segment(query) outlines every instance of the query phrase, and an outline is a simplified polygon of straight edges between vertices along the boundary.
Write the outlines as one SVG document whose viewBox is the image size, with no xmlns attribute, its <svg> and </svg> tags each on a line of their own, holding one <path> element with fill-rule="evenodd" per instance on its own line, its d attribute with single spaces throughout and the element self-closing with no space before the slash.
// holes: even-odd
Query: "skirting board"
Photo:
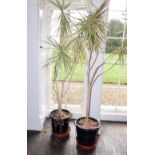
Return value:
<svg viewBox="0 0 155 155">
<path fill-rule="evenodd" d="M 44 115 L 28 115 L 27 122 L 27 130 L 29 130 L 42 131 L 44 122 L 46 118 L 46 113 L 42 114 Z"/>
</svg>

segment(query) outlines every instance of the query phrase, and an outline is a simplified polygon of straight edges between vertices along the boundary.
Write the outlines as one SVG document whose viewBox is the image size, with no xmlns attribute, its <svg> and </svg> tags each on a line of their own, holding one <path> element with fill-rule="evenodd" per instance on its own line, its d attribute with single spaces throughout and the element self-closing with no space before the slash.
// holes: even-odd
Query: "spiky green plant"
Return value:
<svg viewBox="0 0 155 155">
<path fill-rule="evenodd" d="M 53 89 L 55 93 L 56 98 L 58 105 L 58 109 L 61 116 L 62 114 L 62 104 L 63 100 L 65 93 L 64 95 L 65 90 L 64 87 L 64 83 L 66 80 L 70 75 L 72 70 L 72 66 L 73 66 L 71 53 L 70 48 L 70 44 L 63 45 L 54 40 L 49 40 L 48 43 L 49 46 L 50 44 L 50 52 L 51 50 L 50 57 L 46 60 L 46 64 L 47 64 L 51 63 L 52 69 L 53 85 Z M 58 86 L 58 82 L 59 74 L 60 76 L 63 70 L 65 72 L 64 76 L 61 82 L 61 87 Z"/>
<path fill-rule="evenodd" d="M 59 23 L 58 32 L 59 32 L 60 44 L 65 44 L 67 40 L 68 42 L 69 38 L 69 36 L 70 38 L 72 33 L 71 31 L 71 27 L 72 21 L 69 14 L 69 10 L 68 9 L 71 3 L 72 2 L 70 2 L 66 4 L 65 5 L 65 0 L 55 0 L 57 1 L 50 0 L 51 3 L 58 9 L 59 9 L 60 13 L 58 17 L 57 18 L 57 23 Z"/>
<path fill-rule="evenodd" d="M 59 25 L 57 32 L 59 35 L 59 42 L 53 39 L 49 39 L 47 43 L 48 43 L 51 53 L 50 57 L 46 60 L 46 64 L 49 64 L 49 62 L 52 66 L 53 72 L 52 70 L 53 82 L 53 89 L 55 93 L 56 99 L 58 104 L 58 108 L 60 117 L 63 115 L 62 110 L 62 104 L 66 93 L 69 88 L 69 85 L 66 90 L 64 87 L 64 83 L 71 78 L 77 62 L 79 61 L 80 54 L 75 52 L 74 54 L 73 52 L 74 50 L 72 45 L 70 44 L 76 40 L 73 38 L 72 31 L 71 27 L 73 24 L 72 18 L 70 18 L 69 11 L 69 7 L 71 3 L 65 3 L 65 0 L 54 0 L 56 1 L 50 0 L 50 1 L 60 12 L 59 16 L 57 18 L 57 22 Z M 65 75 L 64 74 L 63 78 L 59 84 L 61 83 L 61 87 L 58 86 L 58 82 L 59 76 L 60 74 L 61 76 L 62 70 Z"/>
<path fill-rule="evenodd" d="M 80 48 L 78 48 L 76 49 L 77 53 L 81 53 L 81 49 L 85 49 L 82 51 L 85 52 L 86 58 L 87 59 L 86 64 L 87 62 L 87 98 L 86 117 L 86 122 L 88 122 L 90 115 L 90 108 L 92 92 L 93 87 L 95 82 L 99 76 L 97 74 L 98 70 L 103 66 L 104 62 L 98 65 L 97 68 L 96 67 L 93 73 L 92 72 L 92 70 L 96 62 L 100 52 L 103 52 L 102 47 L 103 43 L 105 42 L 106 36 L 107 26 L 106 21 L 105 21 L 103 16 L 106 11 L 108 8 L 108 1 L 104 1 L 100 6 L 101 7 L 96 7 L 94 11 L 89 10 L 87 16 L 80 19 L 76 26 L 77 28 L 76 38 L 80 39 Z M 96 53 L 96 55 L 95 59 L 92 58 L 93 53 Z M 75 41 L 75 46 L 77 46 Z"/>
<path fill-rule="evenodd" d="M 104 20 L 103 15 L 107 8 L 107 1 L 105 1 L 101 6 L 94 11 L 93 12 L 89 11 L 87 16 L 81 19 L 77 25 L 78 31 L 78 35 L 82 40 L 84 46 L 88 49 L 98 52 L 100 50 L 101 46 L 101 45 L 105 39 L 106 35 L 106 22 Z"/>
</svg>

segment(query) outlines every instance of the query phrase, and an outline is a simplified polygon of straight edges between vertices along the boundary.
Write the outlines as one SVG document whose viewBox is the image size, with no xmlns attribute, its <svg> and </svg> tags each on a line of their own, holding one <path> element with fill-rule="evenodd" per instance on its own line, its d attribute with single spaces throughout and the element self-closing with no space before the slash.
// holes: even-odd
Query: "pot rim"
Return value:
<svg viewBox="0 0 155 155">
<path fill-rule="evenodd" d="M 85 118 L 87 117 L 81 117 L 75 120 L 75 125 L 82 129 L 87 130 L 93 130 L 101 128 L 100 127 L 100 121 L 92 117 L 89 117 L 89 119 L 96 120 L 94 121 L 98 122 L 98 126 L 96 127 L 92 127 L 86 128 L 81 126 L 77 124 L 77 121 L 80 119 Z"/>
<path fill-rule="evenodd" d="M 65 111 L 69 113 L 69 116 L 63 119 L 67 119 L 72 117 L 72 113 L 68 110 L 66 109 L 62 109 L 62 111 Z M 54 109 L 56 110 L 51 111 L 49 115 L 50 118 L 55 118 L 57 117 L 53 117 L 50 115 L 56 111 L 58 111 L 58 109 Z"/>
</svg>

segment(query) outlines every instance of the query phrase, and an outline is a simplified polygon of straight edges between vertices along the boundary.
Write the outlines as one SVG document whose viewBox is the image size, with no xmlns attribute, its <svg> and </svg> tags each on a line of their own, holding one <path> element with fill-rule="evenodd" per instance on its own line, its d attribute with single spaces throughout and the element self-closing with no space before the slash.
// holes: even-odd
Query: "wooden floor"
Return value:
<svg viewBox="0 0 155 155">
<path fill-rule="evenodd" d="M 27 155 L 126 155 L 127 153 L 127 124 L 125 123 L 104 122 L 101 123 L 101 134 L 100 134 L 96 148 L 92 151 L 84 151 L 77 147 L 75 137 L 76 137 L 76 133 L 75 126 L 73 121 L 70 122 L 71 131 L 70 136 L 67 140 L 62 140 L 51 138 L 51 133 L 50 120 L 47 119 L 44 125 L 44 128 L 42 132 L 38 132 L 30 131 L 27 132 L 28 139 L 27 140 Z"/>
</svg>

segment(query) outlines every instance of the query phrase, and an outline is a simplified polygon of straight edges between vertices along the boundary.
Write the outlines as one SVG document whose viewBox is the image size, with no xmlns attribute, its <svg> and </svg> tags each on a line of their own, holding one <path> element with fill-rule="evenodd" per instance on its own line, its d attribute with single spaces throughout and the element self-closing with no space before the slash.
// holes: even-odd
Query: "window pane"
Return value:
<svg viewBox="0 0 155 155">
<path fill-rule="evenodd" d="M 121 47 L 122 43 L 122 39 L 107 39 L 106 44 L 106 53 L 110 53 L 116 48 Z"/>
<path fill-rule="evenodd" d="M 84 69 L 84 65 L 77 64 L 77 65 L 74 71 L 71 80 L 70 84 L 69 82 L 65 82 L 64 85 L 64 89 L 68 90 L 66 91 L 63 103 L 72 104 L 78 104 L 82 105 L 83 99 L 83 87 Z M 51 20 L 51 31 L 52 37 L 53 37 L 59 41 L 59 37 L 58 30 L 59 26 L 58 17 L 60 15 L 60 11 L 58 10 L 54 10 L 52 11 Z M 84 10 L 70 10 L 69 12 L 71 16 L 70 17 L 70 18 L 74 24 L 75 23 L 79 20 L 76 20 L 86 15 L 86 11 Z M 62 68 L 60 73 L 58 75 L 57 82 L 58 88 L 61 92 L 62 86 L 62 80 L 64 79 L 65 73 L 64 69 Z M 56 96 L 56 95 L 53 89 L 52 88 L 51 99 L 51 103 L 57 103 Z M 51 77 L 51 87 L 53 83 L 53 78 Z M 74 32 L 73 25 L 72 27 L 72 32 Z M 51 74 L 52 76 L 52 66 L 51 68 Z"/>
<path fill-rule="evenodd" d="M 72 76 L 70 84 L 67 80 L 64 84 L 64 89 L 68 90 L 66 91 L 63 103 L 66 104 L 64 103 L 71 104 L 78 104 L 82 105 L 83 99 L 83 85 L 84 69 L 84 65 L 79 65 L 81 64 L 77 65 Z M 60 90 L 62 89 L 62 83 L 63 75 L 65 74 L 61 73 L 57 81 L 59 91 Z M 55 92 L 52 90 L 51 98 L 51 102 L 55 104 L 56 102 L 57 104 L 56 96 Z M 53 80 L 52 82 L 51 86 L 53 84 Z"/>
<path fill-rule="evenodd" d="M 102 105 L 109 106 L 127 106 L 127 85 L 123 84 L 122 83 L 120 87 L 116 84 L 104 84 L 102 87 L 102 98 L 101 96 Z M 118 95 L 118 99 L 117 97 Z"/>
<path fill-rule="evenodd" d="M 126 63 L 127 57 L 128 56 L 124 55 L 124 60 L 123 67 L 121 66 L 119 62 L 117 62 L 118 58 L 119 58 L 118 54 L 116 54 L 106 53 L 105 56 L 106 63 L 103 67 L 104 72 L 103 77 L 103 82 L 104 84 L 102 86 L 102 95 L 101 100 L 102 105 L 106 105 L 111 106 L 111 105 L 120 106 L 126 106 L 127 104 L 127 65 Z"/>
<path fill-rule="evenodd" d="M 66 98 L 66 103 L 69 104 L 74 104 L 72 105 L 77 104 L 82 106 L 83 98 L 83 82 L 79 82 L 75 81 L 74 83 L 73 80 L 70 84 L 70 88 L 69 88 L 67 97 Z"/>
<path fill-rule="evenodd" d="M 125 50 L 125 54 L 126 53 L 127 39 L 126 40 L 127 35 L 126 18 L 126 0 L 110 0 L 110 5 L 108 17 L 108 24 L 109 24 L 107 36 L 106 47 L 106 52 L 105 57 L 106 63 L 103 67 L 104 72 L 103 76 L 102 95 L 101 97 L 102 105 L 111 106 L 127 106 L 127 56 L 128 55 L 124 54 L 123 59 L 124 59 L 123 66 L 117 61 L 119 57 L 119 55 L 115 53 L 115 54 L 110 53 L 113 51 L 121 50 Z"/>
<path fill-rule="evenodd" d="M 51 36 L 54 37 L 56 38 L 54 39 L 58 38 L 58 37 L 59 33 L 58 35 L 59 22 L 58 18 L 60 14 L 60 11 L 58 10 L 53 10 L 51 16 Z"/>
<path fill-rule="evenodd" d="M 126 19 L 126 12 L 120 11 L 109 11 L 108 16 L 108 22 L 109 24 L 111 20 L 119 20 L 122 24 L 125 23 Z"/>
<path fill-rule="evenodd" d="M 126 0 L 110 0 L 109 10 L 118 10 L 122 11 L 126 10 Z"/>
<path fill-rule="evenodd" d="M 118 84 L 119 78 L 120 78 L 121 85 L 122 84 L 126 84 L 127 82 L 127 67 L 125 63 L 122 70 L 121 78 L 120 75 L 120 67 L 119 63 L 118 63 L 113 66 L 114 62 L 108 62 L 104 65 L 103 69 L 104 67 L 103 71 L 104 70 L 103 82 L 106 83 L 114 84 Z"/>
<path fill-rule="evenodd" d="M 69 104 L 78 104 L 82 105 L 83 99 L 83 88 L 84 72 L 84 64 L 80 65 L 82 64 L 77 64 L 77 65 L 72 76 L 71 80 L 70 85 L 67 96 L 66 97 L 66 103 Z"/>
</svg>

